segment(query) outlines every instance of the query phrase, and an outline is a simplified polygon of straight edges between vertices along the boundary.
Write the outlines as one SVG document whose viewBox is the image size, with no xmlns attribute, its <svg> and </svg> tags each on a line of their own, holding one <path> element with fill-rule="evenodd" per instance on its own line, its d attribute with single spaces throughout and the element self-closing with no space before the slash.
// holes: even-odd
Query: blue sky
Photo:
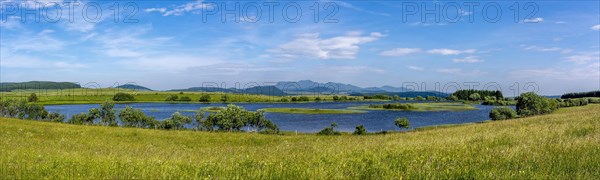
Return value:
<svg viewBox="0 0 600 180">
<path fill-rule="evenodd" d="M 169 89 L 202 86 L 202 82 L 216 82 L 231 87 L 236 83 L 256 82 L 267 85 L 276 82 L 308 79 L 316 81 L 349 83 L 365 87 L 386 85 L 401 86 L 412 83 L 424 84 L 421 90 L 454 91 L 449 85 L 459 84 L 463 89 L 478 83 L 474 88 L 481 89 L 486 85 L 497 84 L 509 95 L 532 90 L 548 95 L 600 89 L 600 5 L 598 1 L 553 1 L 528 4 L 524 1 L 479 2 L 472 1 L 278 1 L 275 7 L 272 1 L 134 1 L 76 1 L 79 6 L 71 6 L 73 1 L 28 1 L 2 0 L 0 81 L 5 82 L 40 80 L 78 82 L 82 84 L 94 82 L 104 87 L 131 82 L 155 89 Z M 242 13 L 221 15 L 223 8 L 234 9 L 237 2 Z M 320 8 L 315 22 L 315 4 Z M 102 10 L 102 15 L 97 15 L 96 7 Z M 296 9 L 302 10 L 301 16 L 297 16 Z M 516 20 L 514 9 L 519 9 Z M 35 22 L 36 13 L 41 21 Z M 10 8 L 16 5 L 19 11 Z M 421 14 L 428 9 L 430 14 Z M 269 6 L 273 7 L 272 15 Z"/>
</svg>

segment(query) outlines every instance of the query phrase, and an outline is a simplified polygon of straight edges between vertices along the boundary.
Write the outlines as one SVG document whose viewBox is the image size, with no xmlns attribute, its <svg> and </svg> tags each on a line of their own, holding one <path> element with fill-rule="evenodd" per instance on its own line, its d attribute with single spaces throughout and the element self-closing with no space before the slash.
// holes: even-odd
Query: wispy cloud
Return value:
<svg viewBox="0 0 600 180">
<path fill-rule="evenodd" d="M 433 49 L 428 51 L 428 53 L 432 54 L 447 55 L 454 55 L 467 54 L 471 54 L 476 52 L 476 50 L 474 49 L 459 50 L 449 49 Z"/>
<path fill-rule="evenodd" d="M 171 9 L 163 8 L 150 8 L 143 10 L 146 12 L 158 12 L 162 14 L 164 16 L 180 16 L 188 12 L 194 12 L 194 11 L 208 8 L 212 8 L 212 5 L 209 3 L 204 3 L 203 0 L 196 0 L 198 1 L 188 3 L 181 5 L 175 7 Z"/>
<path fill-rule="evenodd" d="M 397 56 L 401 56 L 418 53 L 422 51 L 420 48 L 396 48 L 389 50 L 383 51 L 378 55 L 385 56 L 390 56 L 394 57 Z"/>
<path fill-rule="evenodd" d="M 522 46 L 524 50 L 532 51 L 547 52 L 552 52 L 559 51 L 564 54 L 566 54 L 572 52 L 572 50 L 570 49 L 566 49 L 558 47 L 545 47 L 533 46 L 529 46 L 521 45 L 521 48 Z"/>
<path fill-rule="evenodd" d="M 460 58 L 453 59 L 453 62 L 458 63 L 474 63 L 481 62 L 485 61 L 476 56 L 466 56 L 468 57 Z"/>
<path fill-rule="evenodd" d="M 566 61 L 571 62 L 573 62 L 579 64 L 584 64 L 593 61 L 598 61 L 600 60 L 600 56 L 599 52 L 587 52 L 583 53 L 579 53 L 571 56 L 565 57 Z"/>
<path fill-rule="evenodd" d="M 592 30 L 596 30 L 596 31 L 600 30 L 600 24 L 596 25 L 591 27 Z"/>
<path fill-rule="evenodd" d="M 523 20 L 524 23 L 540 23 L 544 21 L 544 19 L 540 17 L 535 17 L 537 18 L 532 18 Z"/>
<path fill-rule="evenodd" d="M 377 40 L 384 36 L 378 32 L 373 32 L 368 35 L 364 36 L 357 32 L 349 32 L 345 35 L 328 38 L 321 38 L 319 33 L 303 34 L 299 35 L 293 40 L 287 43 L 280 45 L 276 48 L 267 50 L 269 52 L 275 54 L 276 57 L 287 59 L 304 58 L 329 59 L 354 59 L 360 48 L 359 45 Z"/>
<path fill-rule="evenodd" d="M 407 68 L 414 70 L 421 71 L 425 69 L 423 67 L 413 66 L 407 66 Z"/>
</svg>

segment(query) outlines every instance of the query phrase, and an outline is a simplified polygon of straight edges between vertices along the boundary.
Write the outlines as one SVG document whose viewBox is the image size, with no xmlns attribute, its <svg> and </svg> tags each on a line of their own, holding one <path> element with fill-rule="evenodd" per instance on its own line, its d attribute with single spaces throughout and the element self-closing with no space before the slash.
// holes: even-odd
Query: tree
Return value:
<svg viewBox="0 0 600 180">
<path fill-rule="evenodd" d="M 457 101 L 458 99 L 458 97 L 454 95 L 450 95 L 452 96 L 447 97 L 447 99 L 453 101 Z"/>
<path fill-rule="evenodd" d="M 422 101 L 426 99 L 421 96 L 417 96 L 415 99 L 415 100 L 420 101 Z"/>
<path fill-rule="evenodd" d="M 194 115 L 194 119 L 197 123 L 197 130 L 204 130 L 202 129 L 208 130 L 212 130 L 212 125 L 211 127 L 207 127 L 203 126 L 207 124 L 204 123 L 206 123 L 204 117 L 206 113 L 206 112 L 201 109 L 198 109 Z"/>
<path fill-rule="evenodd" d="M 337 127 L 337 123 L 333 122 L 335 123 L 332 123 L 330 127 L 327 127 L 318 132 L 317 135 L 339 135 L 342 134 L 338 131 L 335 131 L 334 128 Z"/>
<path fill-rule="evenodd" d="M 113 109 L 114 107 L 114 103 L 106 101 L 102 104 L 101 105 L 99 115 L 99 116 L 101 119 L 102 124 L 106 126 L 117 126 L 117 124 L 115 112 Z"/>
<path fill-rule="evenodd" d="M 364 126 L 362 125 L 360 125 L 356 127 L 354 132 L 352 133 L 355 135 L 363 135 L 367 134 L 367 132 Z"/>
<path fill-rule="evenodd" d="M 470 95 L 469 96 L 469 100 L 476 101 L 481 99 L 481 97 L 479 93 L 474 93 Z"/>
<path fill-rule="evenodd" d="M 211 98 L 209 94 L 204 94 L 200 97 L 199 101 L 202 102 L 210 102 Z"/>
<path fill-rule="evenodd" d="M 163 128 L 166 129 L 183 129 L 183 125 L 187 123 L 191 123 L 192 121 L 190 117 L 186 116 L 183 115 L 178 112 L 174 112 L 170 118 L 163 121 Z"/>
<path fill-rule="evenodd" d="M 315 100 L 316 101 L 321 101 L 321 98 L 320 97 L 316 97 Z"/>
<path fill-rule="evenodd" d="M 179 101 L 190 102 L 191 100 L 191 98 L 187 96 L 184 96 L 180 98 Z"/>
<path fill-rule="evenodd" d="M 529 116 L 534 115 L 545 114 L 550 113 L 557 109 L 558 109 L 558 102 L 555 100 L 549 99 L 538 95 L 533 92 L 522 93 L 517 99 L 517 105 L 516 103 L 517 112 L 518 116 Z"/>
<path fill-rule="evenodd" d="M 229 97 L 226 95 L 222 95 L 220 100 L 224 103 L 228 101 Z"/>
<path fill-rule="evenodd" d="M 36 94 L 35 93 L 31 93 L 29 97 L 28 98 L 28 102 L 37 102 L 39 100 Z"/>
<path fill-rule="evenodd" d="M 118 92 L 120 93 L 116 93 L 113 97 L 113 101 L 133 101 L 135 100 L 134 96 L 130 94 L 124 93 Z"/>
<path fill-rule="evenodd" d="M 83 113 L 78 113 L 80 114 L 76 114 L 71 117 L 72 118 L 68 120 L 67 123 L 74 124 L 83 124 L 85 120 L 86 122 L 87 116 L 87 114 Z"/>
<path fill-rule="evenodd" d="M 53 112 L 48 115 L 47 119 L 52 122 L 63 122 L 65 118 L 65 116 L 56 112 Z"/>
<path fill-rule="evenodd" d="M 340 100 L 341 99 L 337 96 L 333 96 L 333 100 L 336 101 Z"/>
<path fill-rule="evenodd" d="M 154 118 L 155 117 L 150 117 L 143 113 L 141 109 L 134 109 L 133 107 L 127 106 L 119 113 L 119 117 L 123 123 L 123 126 L 134 127 L 143 128 L 147 128 L 156 127 L 158 123 Z"/>
<path fill-rule="evenodd" d="M 408 129 L 410 127 L 410 123 L 408 119 L 406 118 L 398 118 L 395 120 L 395 124 L 398 128 L 402 129 L 404 128 Z"/>
<path fill-rule="evenodd" d="M 85 119 L 84 118 L 84 123 L 87 124 L 94 124 L 94 121 L 99 118 L 100 118 L 100 110 L 96 108 L 92 108 L 88 110 L 88 113 Z"/>
<path fill-rule="evenodd" d="M 512 108 L 504 107 L 493 108 L 489 115 L 489 117 L 493 120 L 499 120 L 514 119 L 517 115 L 517 114 Z"/>
<path fill-rule="evenodd" d="M 179 97 L 176 95 L 170 95 L 164 100 L 167 101 L 177 101 Z"/>
</svg>

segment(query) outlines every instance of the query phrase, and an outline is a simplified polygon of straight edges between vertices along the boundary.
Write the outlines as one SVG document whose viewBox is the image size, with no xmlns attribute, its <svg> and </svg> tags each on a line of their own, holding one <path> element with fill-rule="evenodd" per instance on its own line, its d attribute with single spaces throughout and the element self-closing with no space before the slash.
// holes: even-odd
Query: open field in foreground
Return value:
<svg viewBox="0 0 600 180">
<path fill-rule="evenodd" d="M 168 131 L 126 128 L 72 125 L 2 118 L 0 124 L 0 177 L 9 179 L 18 178 L 28 179 L 49 178 L 84 178 L 89 179 L 114 178 L 159 179 L 169 178 L 250 179 L 297 179 L 389 179 L 412 178 L 508 178 L 521 179 L 525 178 L 548 179 L 594 179 L 600 176 L 600 105 L 589 105 L 584 107 L 563 108 L 553 114 L 519 119 L 392 134 L 359 136 L 346 135 L 336 136 L 320 136 L 308 134 L 296 135 L 265 135 L 250 133 L 216 133 L 185 131 Z"/>
</svg>

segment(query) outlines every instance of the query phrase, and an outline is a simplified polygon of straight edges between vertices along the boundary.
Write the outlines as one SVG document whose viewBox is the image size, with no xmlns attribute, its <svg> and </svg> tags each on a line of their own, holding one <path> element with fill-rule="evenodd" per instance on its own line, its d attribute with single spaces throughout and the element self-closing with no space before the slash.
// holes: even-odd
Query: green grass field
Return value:
<svg viewBox="0 0 600 180">
<path fill-rule="evenodd" d="M 461 103 L 448 103 L 439 102 L 435 103 L 410 103 L 415 109 L 408 110 L 398 109 L 373 108 L 368 106 L 363 106 L 351 107 L 348 109 L 363 110 L 380 110 L 401 111 L 459 111 L 474 110 L 478 109 L 473 106 L 473 105 Z"/>
<path fill-rule="evenodd" d="M 0 177 L 8 179 L 55 179 L 74 178 L 97 179 L 163 179 L 167 178 L 248 179 L 399 179 L 407 178 L 514 179 L 594 179 L 600 176 L 600 105 L 589 105 L 584 107 L 564 108 L 552 114 L 519 119 L 422 130 L 404 133 L 360 136 L 347 135 L 335 136 L 320 136 L 308 134 L 292 135 L 264 135 L 252 133 L 215 133 L 188 131 L 171 131 L 110 127 L 74 125 L 0 118 Z"/>
<path fill-rule="evenodd" d="M 176 95 L 180 97 L 186 96 L 192 99 L 188 102 L 168 102 L 171 103 L 199 103 L 200 96 L 206 94 L 210 95 L 210 102 L 221 102 L 221 95 L 228 95 L 228 102 L 280 102 L 281 99 L 284 98 L 290 101 L 291 97 L 300 97 L 300 95 L 286 96 L 276 96 L 245 94 L 240 94 L 213 92 L 183 92 L 183 95 L 178 92 L 150 91 L 137 91 L 126 89 L 105 88 L 101 89 L 82 89 L 48 90 L 17 90 L 10 92 L 0 92 L 0 98 L 7 99 L 18 99 L 27 100 L 27 98 L 31 93 L 35 93 L 39 98 L 38 103 L 47 105 L 52 104 L 84 104 L 101 103 L 107 100 L 111 100 L 115 93 L 122 92 L 132 94 L 136 101 L 128 102 L 116 102 L 120 103 L 157 102 L 166 102 L 165 99 L 171 95 Z M 320 98 L 324 101 L 333 101 L 333 95 L 312 95 L 306 95 L 313 103 L 316 97 Z M 362 97 L 355 97 L 362 101 L 382 101 L 380 100 L 363 100 Z"/>
<path fill-rule="evenodd" d="M 301 114 L 356 114 L 365 113 L 366 111 L 355 110 L 343 109 L 322 109 L 302 108 L 264 108 L 263 110 L 266 112 L 276 113 L 280 113 Z"/>
</svg>

